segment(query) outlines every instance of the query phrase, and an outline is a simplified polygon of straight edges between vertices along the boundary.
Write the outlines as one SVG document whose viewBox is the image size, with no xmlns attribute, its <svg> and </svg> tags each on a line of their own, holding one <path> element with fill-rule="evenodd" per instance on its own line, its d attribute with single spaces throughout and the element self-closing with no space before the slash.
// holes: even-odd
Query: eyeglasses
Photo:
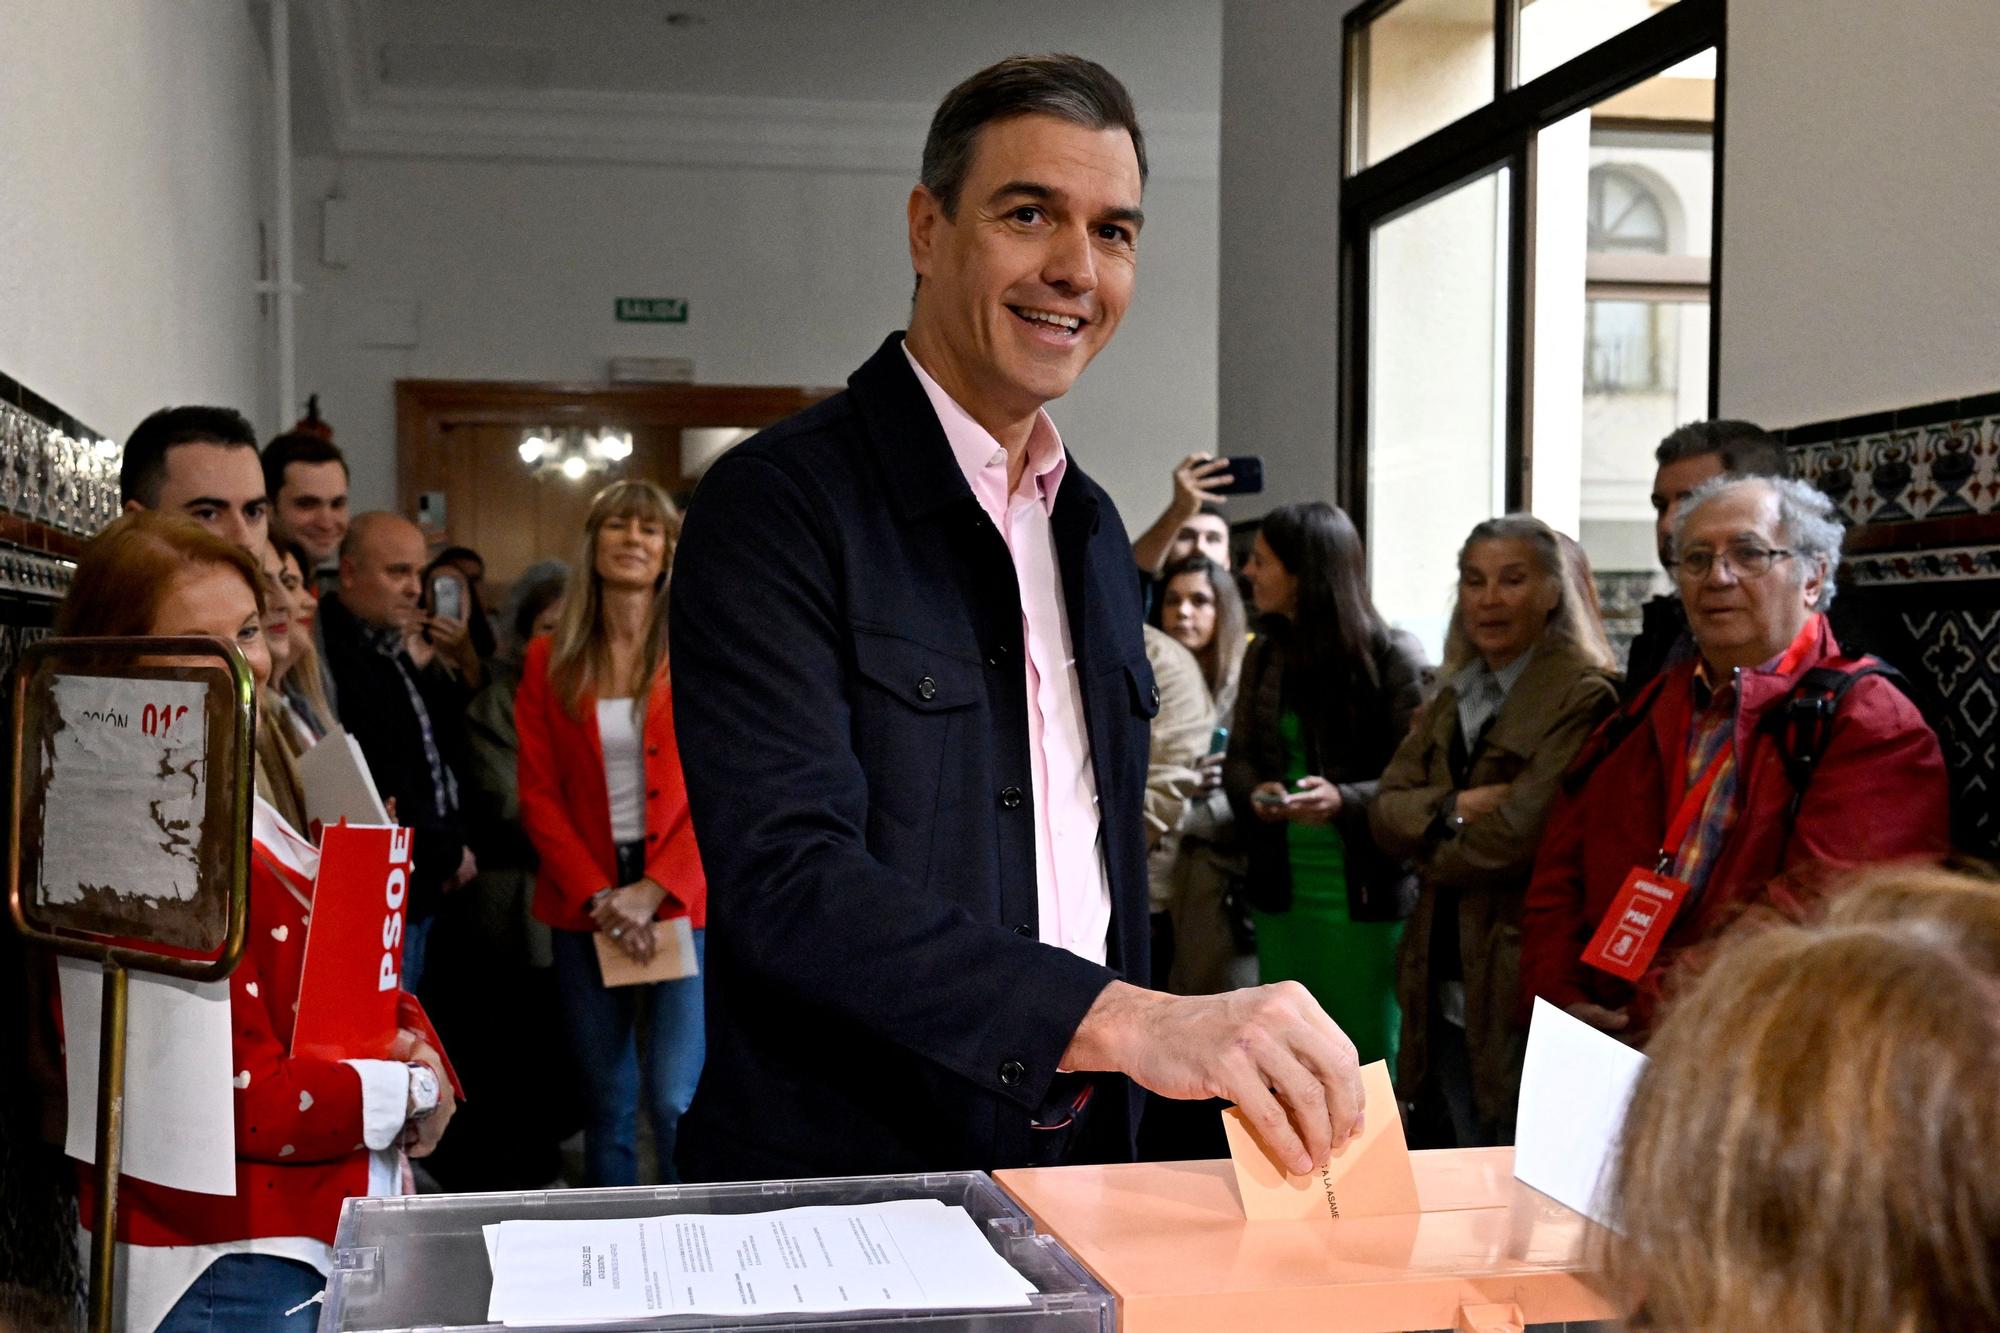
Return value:
<svg viewBox="0 0 2000 1333">
<path fill-rule="evenodd" d="M 1703 549 L 1695 549 L 1682 554 L 1671 566 L 1676 576 L 1687 581 L 1697 582 L 1707 579 L 1718 560 L 1735 578 L 1746 579 L 1760 577 L 1768 572 L 1777 560 L 1794 556 L 1796 551 L 1786 548 L 1770 548 L 1747 543 L 1733 544 L 1720 552 Z"/>
</svg>

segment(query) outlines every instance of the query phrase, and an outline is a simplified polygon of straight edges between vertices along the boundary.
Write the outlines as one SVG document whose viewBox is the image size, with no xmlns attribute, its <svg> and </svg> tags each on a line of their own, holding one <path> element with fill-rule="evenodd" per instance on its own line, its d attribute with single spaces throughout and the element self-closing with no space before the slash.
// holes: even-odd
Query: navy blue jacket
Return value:
<svg viewBox="0 0 2000 1333">
<path fill-rule="evenodd" d="M 1140 635 L 1141 612 L 1128 539 L 1109 497 L 1071 461 L 1051 514 L 1101 806 L 1101 838 L 1114 903 L 1107 969 L 1038 941 L 1033 807 L 1020 600 L 1007 545 L 968 488 L 936 416 L 894 334 L 838 394 L 742 443 L 712 466 L 692 500 L 675 558 L 670 611 L 672 682 L 682 764 L 710 888 L 706 967 L 707 1066 L 678 1138 L 683 1176 L 711 1180 L 1003 1167 L 1047 1159 L 1031 1121 L 1056 1121 L 1056 1064 L 1084 1013 L 1114 976 L 1148 977 L 1148 919 L 1141 805 L 1156 692 Z M 1121 1077 L 1098 1076 L 1091 1110 L 1129 1147 L 1139 1096 Z"/>
</svg>

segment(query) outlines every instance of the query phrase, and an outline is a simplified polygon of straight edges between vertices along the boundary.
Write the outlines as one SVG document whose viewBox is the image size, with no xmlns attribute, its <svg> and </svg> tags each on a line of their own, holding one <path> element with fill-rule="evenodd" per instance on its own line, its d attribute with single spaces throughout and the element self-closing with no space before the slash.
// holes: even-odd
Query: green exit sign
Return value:
<svg viewBox="0 0 2000 1333">
<path fill-rule="evenodd" d="M 684 298 L 661 298 L 621 297 L 615 301 L 616 319 L 621 322 L 685 323 L 688 319 L 688 301 Z"/>
</svg>

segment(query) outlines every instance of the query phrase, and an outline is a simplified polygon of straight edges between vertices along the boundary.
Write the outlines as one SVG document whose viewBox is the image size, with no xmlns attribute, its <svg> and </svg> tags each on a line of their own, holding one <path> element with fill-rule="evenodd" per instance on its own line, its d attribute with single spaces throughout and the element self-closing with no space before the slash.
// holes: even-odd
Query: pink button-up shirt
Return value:
<svg viewBox="0 0 2000 1333">
<path fill-rule="evenodd" d="M 1101 964 L 1106 960 L 1111 911 L 1109 884 L 1099 841 L 1098 803 L 1079 682 L 1050 519 L 1068 462 L 1059 435 L 1046 413 L 1039 412 L 1027 446 L 1027 466 L 1018 487 L 1009 495 L 1006 450 L 932 379 L 905 347 L 905 355 L 929 399 L 970 488 L 1003 537 L 1011 555 L 1021 596 L 1035 838 L 1039 939 Z"/>
</svg>

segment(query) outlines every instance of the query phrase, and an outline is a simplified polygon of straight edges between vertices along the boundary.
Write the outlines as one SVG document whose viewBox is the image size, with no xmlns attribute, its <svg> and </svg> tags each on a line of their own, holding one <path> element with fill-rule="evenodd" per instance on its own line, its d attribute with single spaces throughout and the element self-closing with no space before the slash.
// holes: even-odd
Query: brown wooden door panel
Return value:
<svg viewBox="0 0 2000 1333">
<path fill-rule="evenodd" d="M 435 549 L 447 544 L 472 547 L 487 561 L 486 598 L 495 605 L 522 571 L 538 558 L 575 559 L 589 502 L 600 487 L 622 476 L 645 476 L 678 496 L 693 484 L 681 469 L 681 429 L 699 426 L 762 427 L 804 408 L 832 390 L 761 386 L 655 385 L 578 385 L 477 381 L 401 381 L 397 383 L 399 510 L 414 518 L 419 494 L 441 491 L 445 499 L 445 525 L 428 533 Z M 625 462 L 576 482 L 554 475 L 538 478 L 518 457 L 524 427 L 617 427 L 631 431 L 635 450 Z"/>
</svg>

